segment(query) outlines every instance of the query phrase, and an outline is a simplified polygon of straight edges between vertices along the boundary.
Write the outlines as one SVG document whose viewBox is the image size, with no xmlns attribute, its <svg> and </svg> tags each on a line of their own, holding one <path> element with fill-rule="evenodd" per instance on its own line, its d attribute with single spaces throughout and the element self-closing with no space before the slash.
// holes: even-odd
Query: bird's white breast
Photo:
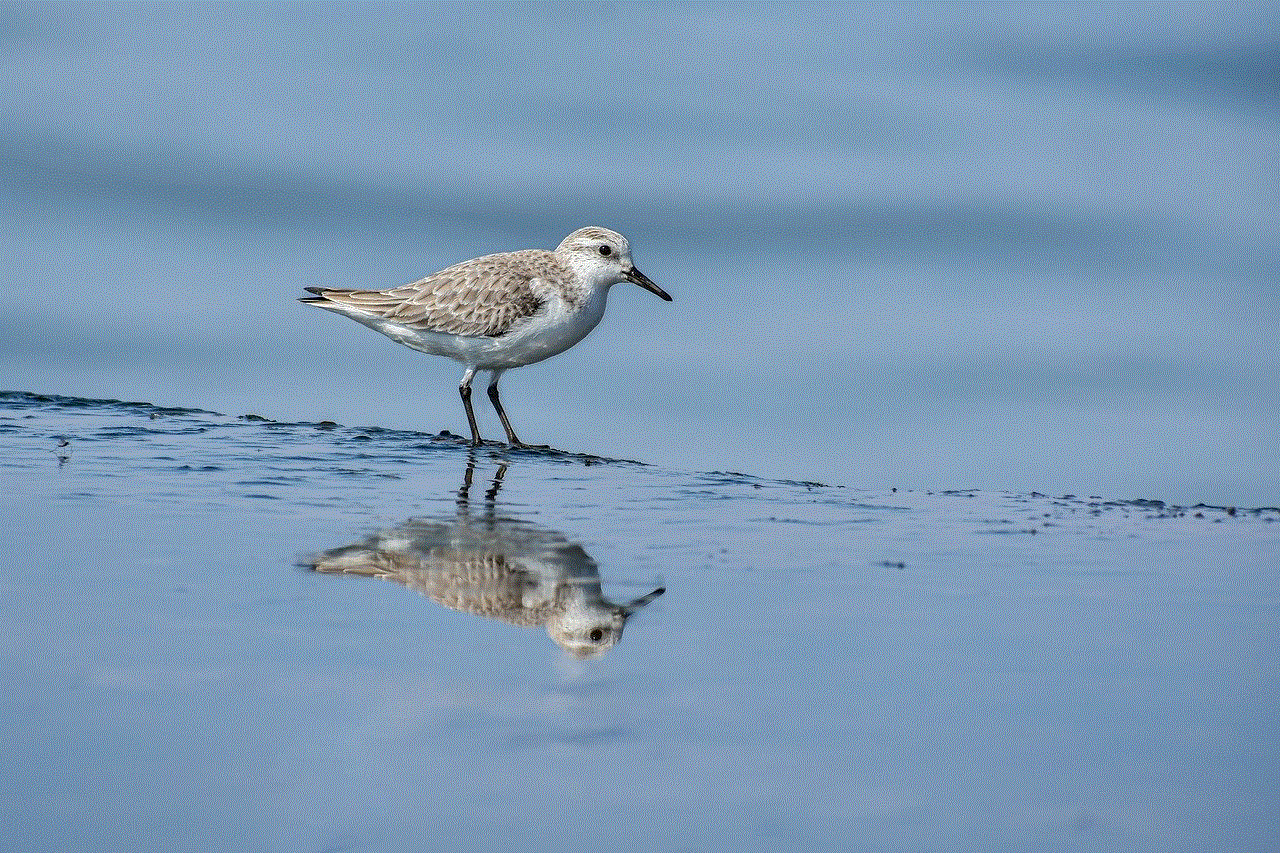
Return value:
<svg viewBox="0 0 1280 853">
<path fill-rule="evenodd" d="M 601 287 L 588 291 L 577 304 L 568 303 L 558 295 L 551 296 L 540 311 L 505 334 L 497 337 L 472 337 L 412 329 L 384 322 L 360 320 L 408 347 L 430 354 L 446 356 L 469 366 L 484 369 L 505 369 L 538 362 L 564 351 L 581 341 L 601 320 L 605 311 L 608 287 Z"/>
</svg>

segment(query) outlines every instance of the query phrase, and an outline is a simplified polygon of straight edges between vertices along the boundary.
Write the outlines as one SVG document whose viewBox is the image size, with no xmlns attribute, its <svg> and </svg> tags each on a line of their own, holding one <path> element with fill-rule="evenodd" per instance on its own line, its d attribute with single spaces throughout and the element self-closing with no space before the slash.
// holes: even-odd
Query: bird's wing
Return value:
<svg viewBox="0 0 1280 853">
<path fill-rule="evenodd" d="M 320 574 L 341 574 L 382 579 L 400 584 L 448 608 L 496 619 L 525 627 L 543 625 L 556 604 L 554 591 L 540 590 L 536 577 L 517 562 L 509 562 L 505 554 L 447 547 L 424 549 L 413 547 L 405 549 L 368 547 L 362 544 L 332 550 L 318 556 L 307 567 Z M 543 593 L 531 597 L 530 589 Z"/>
<path fill-rule="evenodd" d="M 326 301 L 341 306 L 345 313 L 359 313 L 384 319 L 417 331 L 429 331 L 468 336 L 501 336 L 538 311 L 545 301 L 535 291 L 534 280 L 562 275 L 553 253 L 531 250 L 483 257 L 463 262 L 404 286 L 381 291 L 307 288 L 322 299 L 305 300 L 314 303 Z"/>
</svg>

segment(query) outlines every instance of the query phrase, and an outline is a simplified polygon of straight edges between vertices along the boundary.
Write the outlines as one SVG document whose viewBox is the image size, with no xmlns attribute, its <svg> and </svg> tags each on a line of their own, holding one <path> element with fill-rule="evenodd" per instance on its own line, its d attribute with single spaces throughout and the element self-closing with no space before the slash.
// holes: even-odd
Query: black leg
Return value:
<svg viewBox="0 0 1280 853">
<path fill-rule="evenodd" d="M 523 444 L 516 435 L 502 406 L 499 395 L 496 375 L 488 387 L 488 395 L 493 405 L 499 416 L 507 436 L 508 443 L 513 446 L 523 446 Z"/>
<path fill-rule="evenodd" d="M 471 389 L 470 384 L 473 373 L 469 371 L 467 375 L 459 386 L 460 393 L 466 414 L 472 437 L 472 446 L 480 446 L 482 443 L 473 410 L 471 404 Z"/>
</svg>

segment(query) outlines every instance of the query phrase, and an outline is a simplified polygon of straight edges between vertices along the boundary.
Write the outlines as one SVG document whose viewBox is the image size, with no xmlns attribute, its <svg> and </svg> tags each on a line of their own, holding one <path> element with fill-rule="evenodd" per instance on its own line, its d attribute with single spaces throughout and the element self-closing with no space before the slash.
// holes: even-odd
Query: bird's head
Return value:
<svg viewBox="0 0 1280 853">
<path fill-rule="evenodd" d="M 602 227 L 590 226 L 575 231 L 564 239 L 556 250 L 556 255 L 577 272 L 606 286 L 623 281 L 634 283 L 667 301 L 672 301 L 672 297 L 636 268 L 632 260 L 629 243 L 621 234 Z"/>
</svg>

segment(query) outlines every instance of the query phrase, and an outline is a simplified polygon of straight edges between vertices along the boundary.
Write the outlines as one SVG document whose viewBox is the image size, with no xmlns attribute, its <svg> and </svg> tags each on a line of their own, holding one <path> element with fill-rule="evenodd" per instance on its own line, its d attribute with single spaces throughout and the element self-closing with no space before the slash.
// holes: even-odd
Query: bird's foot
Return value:
<svg viewBox="0 0 1280 853">
<path fill-rule="evenodd" d="M 538 445 L 534 444 L 529 444 L 518 440 L 513 442 L 509 442 L 508 446 L 515 449 L 542 451 L 547 451 L 555 449 L 549 445 L 545 444 Z"/>
</svg>

